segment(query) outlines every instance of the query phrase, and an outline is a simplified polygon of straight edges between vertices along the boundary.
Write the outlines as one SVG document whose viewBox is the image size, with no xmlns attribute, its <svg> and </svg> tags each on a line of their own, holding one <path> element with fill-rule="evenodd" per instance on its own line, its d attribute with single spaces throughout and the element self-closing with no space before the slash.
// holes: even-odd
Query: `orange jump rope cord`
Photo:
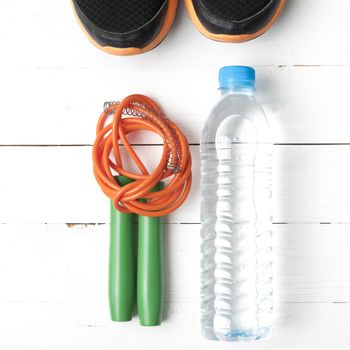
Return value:
<svg viewBox="0 0 350 350">
<path fill-rule="evenodd" d="M 93 148 L 93 167 L 95 177 L 102 190 L 113 202 L 116 209 L 125 213 L 134 213 L 145 216 L 155 217 L 167 215 L 177 209 L 186 199 L 190 191 L 192 181 L 191 164 L 191 156 L 187 140 L 179 128 L 172 122 L 164 116 L 156 103 L 148 97 L 141 95 L 131 95 L 118 104 L 114 103 L 108 106 L 101 115 L 97 125 L 96 138 Z M 156 133 L 163 138 L 163 152 L 159 163 L 150 174 L 128 141 L 126 136 L 130 133 L 143 130 Z M 141 172 L 137 174 L 124 169 L 119 149 L 122 144 Z M 134 181 L 122 187 L 115 181 L 113 170 L 116 174 L 128 177 Z M 172 177 L 162 190 L 155 192 L 150 192 L 159 181 Z M 113 117 L 111 122 L 107 123 L 107 119 L 112 113 Z M 140 199 L 147 199 L 147 201 L 140 201 Z"/>
</svg>

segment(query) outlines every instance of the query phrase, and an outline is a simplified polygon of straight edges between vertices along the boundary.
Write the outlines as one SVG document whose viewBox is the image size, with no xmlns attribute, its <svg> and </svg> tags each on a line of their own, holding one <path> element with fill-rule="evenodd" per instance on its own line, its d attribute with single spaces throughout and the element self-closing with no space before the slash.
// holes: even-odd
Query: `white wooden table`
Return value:
<svg viewBox="0 0 350 350">
<path fill-rule="evenodd" d="M 101 52 L 89 44 L 76 24 L 68 1 L 24 0 L 2 0 L 0 19 L 1 64 L 0 69 L 1 102 L 0 107 L 0 350 L 28 350 L 191 349 L 240 349 L 269 350 L 350 349 L 350 41 L 349 0 L 289 0 L 282 17 L 266 35 L 252 42 L 236 45 L 215 43 L 202 37 L 193 26 L 181 3 L 175 24 L 165 41 L 150 53 L 133 57 L 113 57 Z M 198 153 L 199 131 L 210 109 L 219 96 L 217 90 L 217 75 L 219 67 L 233 64 L 253 65 L 257 69 L 258 97 L 263 103 L 275 130 L 274 224 L 276 265 L 276 324 L 273 336 L 270 340 L 249 344 L 221 344 L 202 340 L 199 324 L 199 176 Z M 158 328 L 141 328 L 137 320 L 123 325 L 109 321 L 107 294 L 108 238 L 108 201 L 101 193 L 92 175 L 91 146 L 94 139 L 95 125 L 104 101 L 120 99 L 132 93 L 144 93 L 156 99 L 171 118 L 183 128 L 190 141 L 194 160 L 194 186 L 187 204 L 166 219 L 165 236 L 167 262 L 165 322 Z M 150 165 L 156 163 L 160 148 L 158 139 L 145 137 L 136 141 L 153 145 L 137 147 Z"/>
</svg>

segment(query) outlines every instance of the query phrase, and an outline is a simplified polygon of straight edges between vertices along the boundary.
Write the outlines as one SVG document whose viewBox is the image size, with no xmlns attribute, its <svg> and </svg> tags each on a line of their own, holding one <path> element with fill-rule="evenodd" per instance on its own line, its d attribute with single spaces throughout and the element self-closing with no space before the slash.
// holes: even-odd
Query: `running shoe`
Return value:
<svg viewBox="0 0 350 350">
<path fill-rule="evenodd" d="M 76 17 L 83 31 L 91 42 L 97 47 L 108 53 L 118 55 L 131 55 L 143 53 L 152 49 L 161 43 L 170 29 L 175 16 L 178 0 L 71 0 Z"/>
<path fill-rule="evenodd" d="M 277 19 L 281 13 L 287 0 L 184 0 L 189 14 L 194 24 L 202 34 L 211 39 L 224 42 L 244 42 L 255 38 L 261 35 L 267 31 Z"/>
</svg>

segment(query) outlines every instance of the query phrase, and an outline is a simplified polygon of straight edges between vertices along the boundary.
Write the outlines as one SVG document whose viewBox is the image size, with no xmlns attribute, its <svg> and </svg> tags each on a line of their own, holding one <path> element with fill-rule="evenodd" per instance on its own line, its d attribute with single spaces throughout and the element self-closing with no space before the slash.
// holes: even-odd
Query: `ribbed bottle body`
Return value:
<svg viewBox="0 0 350 350">
<path fill-rule="evenodd" d="M 206 338 L 216 340 L 235 341 L 260 339 L 269 335 L 272 327 L 272 193 L 271 185 L 272 173 L 272 147 L 268 126 L 263 112 L 251 95 L 234 93 L 225 95 L 213 111 L 203 130 L 201 140 L 201 232 L 202 242 L 201 251 L 202 255 L 201 266 L 201 298 L 202 332 Z"/>
</svg>

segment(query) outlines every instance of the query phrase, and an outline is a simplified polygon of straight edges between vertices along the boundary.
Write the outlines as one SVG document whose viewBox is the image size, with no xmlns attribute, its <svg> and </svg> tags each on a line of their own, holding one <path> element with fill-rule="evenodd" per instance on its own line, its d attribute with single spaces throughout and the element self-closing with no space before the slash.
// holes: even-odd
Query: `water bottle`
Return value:
<svg viewBox="0 0 350 350">
<path fill-rule="evenodd" d="M 231 66 L 220 69 L 220 89 L 223 96 L 211 113 L 202 131 L 201 140 L 201 232 L 202 241 L 201 250 L 202 255 L 201 266 L 201 326 L 204 337 L 212 340 L 235 341 L 248 341 L 264 338 L 270 335 L 272 326 L 272 195 L 271 187 L 272 167 L 272 144 L 269 126 L 263 111 L 254 98 L 255 84 L 255 70 L 249 67 L 239 66 Z"/>
</svg>

